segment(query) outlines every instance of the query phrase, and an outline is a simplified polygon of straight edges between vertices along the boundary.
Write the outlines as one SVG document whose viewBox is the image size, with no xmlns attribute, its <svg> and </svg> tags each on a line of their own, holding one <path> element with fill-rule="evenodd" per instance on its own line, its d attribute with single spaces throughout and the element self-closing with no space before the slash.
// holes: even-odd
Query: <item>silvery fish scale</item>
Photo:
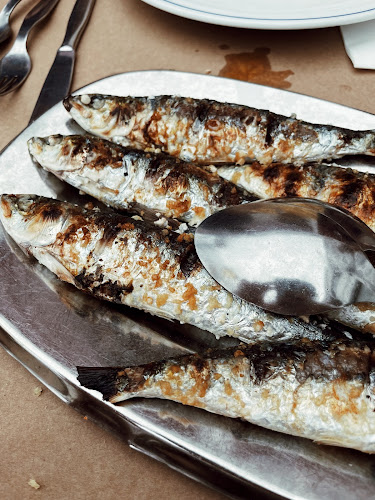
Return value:
<svg viewBox="0 0 375 500">
<path fill-rule="evenodd" d="M 133 447 L 234 498 L 248 498 L 256 492 L 258 498 L 345 499 L 373 497 L 375 482 L 375 458 L 356 451 L 319 445 L 304 439 L 292 437 L 167 401 L 134 399 L 118 406 L 103 402 L 99 393 L 81 388 L 76 379 L 75 365 L 100 366 L 141 364 L 185 352 L 202 352 L 207 348 L 234 342 L 226 339 L 217 342 L 212 335 L 187 326 L 165 321 L 137 311 L 100 302 L 59 281 L 47 269 L 24 255 L 0 227 L 0 343 L 17 359 L 64 401 L 121 437 Z M 287 115 L 295 113 L 298 118 L 318 123 L 330 123 L 342 127 L 364 129 L 375 128 L 375 116 L 321 100 L 273 88 L 210 76 L 168 71 L 144 71 L 116 75 L 89 85 L 76 93 L 104 93 L 118 95 L 145 95 L 174 94 L 244 104 Z M 30 137 L 82 132 L 59 102 L 24 131 L 0 154 L 0 193 L 33 193 L 82 203 L 86 200 L 73 189 L 35 166 L 29 156 L 26 143 Z M 368 158 L 349 163 L 359 170 L 374 170 L 375 160 Z"/>
</svg>

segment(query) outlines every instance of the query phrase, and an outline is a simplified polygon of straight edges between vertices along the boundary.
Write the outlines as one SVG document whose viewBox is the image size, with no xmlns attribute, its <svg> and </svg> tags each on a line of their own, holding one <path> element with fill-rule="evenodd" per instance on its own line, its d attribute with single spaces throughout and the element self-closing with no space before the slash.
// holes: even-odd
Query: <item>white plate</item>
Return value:
<svg viewBox="0 0 375 500">
<path fill-rule="evenodd" d="M 228 0 L 142 0 L 147 3 L 162 10 L 187 18 L 214 24 L 245 28 L 268 29 L 299 29 L 318 28 L 357 23 L 375 18 L 375 0 L 363 0 L 359 1 L 353 0 Z"/>
</svg>

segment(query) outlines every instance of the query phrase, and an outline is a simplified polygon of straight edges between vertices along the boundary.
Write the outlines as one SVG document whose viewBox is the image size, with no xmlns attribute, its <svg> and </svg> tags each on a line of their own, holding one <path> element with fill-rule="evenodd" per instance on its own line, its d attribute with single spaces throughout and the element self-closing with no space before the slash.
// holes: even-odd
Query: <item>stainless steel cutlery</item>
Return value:
<svg viewBox="0 0 375 500">
<path fill-rule="evenodd" d="M 84 30 L 87 24 L 94 6 L 95 0 L 77 0 L 72 11 L 61 47 L 58 50 L 54 61 L 48 74 L 41 91 L 30 120 L 30 124 L 53 105 L 64 98 L 69 92 L 73 73 L 73 69 L 75 61 L 75 51 Z"/>
<path fill-rule="evenodd" d="M 86 26 L 96 0 L 76 0 L 75 4 L 70 17 L 64 39 L 56 55 L 55 60 L 46 79 L 31 118 L 32 122 L 51 106 L 64 97 L 69 92 L 75 59 L 75 49 Z M 13 45 L 10 50 L 0 61 L 0 96 L 10 93 L 19 87 L 29 75 L 32 65 L 27 48 L 27 42 L 30 31 L 41 21 L 46 18 L 56 5 L 59 0 L 40 0 L 28 13 L 23 22 Z M 11 34 L 9 23 L 9 18 L 14 8 L 20 0 L 10 0 L 0 13 L 0 43 L 8 38 Z"/>
<path fill-rule="evenodd" d="M 16 89 L 25 81 L 31 70 L 31 60 L 27 48 L 27 41 L 30 31 L 52 11 L 59 0 L 40 0 L 29 12 L 25 17 L 15 41 L 11 49 L 0 62 L 0 95 L 4 95 Z"/>
<path fill-rule="evenodd" d="M 0 13 L 0 44 L 6 40 L 10 37 L 12 32 L 10 26 L 9 22 L 10 16 L 13 10 L 19 2 L 21 0 L 9 0 Z"/>
</svg>

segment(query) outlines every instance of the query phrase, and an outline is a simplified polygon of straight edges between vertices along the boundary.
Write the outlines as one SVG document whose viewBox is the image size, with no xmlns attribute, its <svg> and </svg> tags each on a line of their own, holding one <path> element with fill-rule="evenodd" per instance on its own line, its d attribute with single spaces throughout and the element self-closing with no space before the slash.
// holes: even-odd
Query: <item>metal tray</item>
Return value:
<svg viewBox="0 0 375 500">
<path fill-rule="evenodd" d="M 75 365 L 120 365 L 145 363 L 179 353 L 203 350 L 219 343 L 211 334 L 122 307 L 100 302 L 82 294 L 69 285 L 58 281 L 50 272 L 21 252 L 0 228 L 0 343 L 31 372 L 64 401 L 122 438 L 132 447 L 234 498 L 247 498 L 256 492 L 257 498 L 350 499 L 374 498 L 375 458 L 355 451 L 319 445 L 305 439 L 293 437 L 168 401 L 134 399 L 118 406 L 103 402 L 99 393 L 81 388 L 76 379 Z M 245 104 L 320 123 L 329 123 L 355 129 L 375 128 L 375 116 L 325 101 L 273 88 L 210 76 L 168 71 L 143 71 L 112 76 L 84 87 L 79 92 L 125 95 L 146 95 L 173 94 Z M 35 166 L 28 155 L 26 140 L 35 135 L 45 136 L 54 133 L 75 133 L 81 130 L 70 119 L 60 102 L 22 132 L 0 155 L 0 193 L 33 193 L 77 201 L 83 199 L 77 192 Z M 374 160 L 362 159 L 355 165 L 362 170 L 373 170 Z"/>
</svg>

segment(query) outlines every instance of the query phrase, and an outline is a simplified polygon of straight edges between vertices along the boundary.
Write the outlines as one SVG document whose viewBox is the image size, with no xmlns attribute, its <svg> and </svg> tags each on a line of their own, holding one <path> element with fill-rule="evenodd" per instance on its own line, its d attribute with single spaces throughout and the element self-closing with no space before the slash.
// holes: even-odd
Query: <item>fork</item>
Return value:
<svg viewBox="0 0 375 500">
<path fill-rule="evenodd" d="M 1 43 L 11 36 L 11 29 L 9 23 L 9 19 L 11 14 L 13 10 L 19 2 L 21 0 L 9 0 L 0 13 L 0 43 Z"/>
<path fill-rule="evenodd" d="M 32 8 L 26 16 L 24 20 L 14 43 L 11 49 L 0 62 L 0 96 L 8 93 L 19 87 L 25 80 L 29 74 L 31 69 L 31 60 L 27 50 L 27 42 L 28 36 L 32 28 L 45 18 L 52 10 L 59 0 L 40 0 L 38 4 Z"/>
</svg>

